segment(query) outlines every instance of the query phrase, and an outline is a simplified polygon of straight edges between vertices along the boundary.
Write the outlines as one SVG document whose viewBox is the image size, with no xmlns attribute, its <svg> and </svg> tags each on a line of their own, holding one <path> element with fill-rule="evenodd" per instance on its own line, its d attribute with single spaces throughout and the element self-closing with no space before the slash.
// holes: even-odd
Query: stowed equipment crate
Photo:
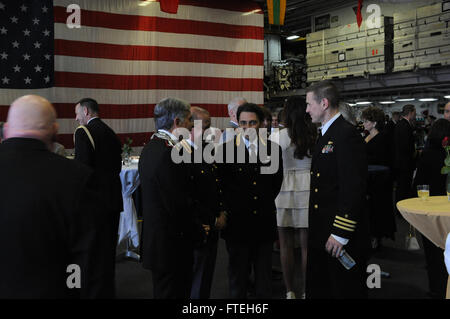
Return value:
<svg viewBox="0 0 450 319">
<path fill-rule="evenodd" d="M 364 76 L 368 74 L 377 74 L 390 72 L 393 66 L 392 55 L 392 41 L 393 33 L 391 17 L 381 17 L 381 24 L 379 28 L 368 28 L 364 22 L 359 29 L 356 23 L 312 33 L 306 35 L 307 44 L 307 76 L 308 82 L 312 82 L 327 79 L 352 77 L 353 76 Z"/>
<path fill-rule="evenodd" d="M 450 65 L 450 30 L 449 26 L 450 20 L 450 11 L 442 12 L 443 3 L 436 4 L 394 14 L 394 72 L 401 71 L 407 71 L 419 68 L 428 68 L 438 66 Z"/>
</svg>

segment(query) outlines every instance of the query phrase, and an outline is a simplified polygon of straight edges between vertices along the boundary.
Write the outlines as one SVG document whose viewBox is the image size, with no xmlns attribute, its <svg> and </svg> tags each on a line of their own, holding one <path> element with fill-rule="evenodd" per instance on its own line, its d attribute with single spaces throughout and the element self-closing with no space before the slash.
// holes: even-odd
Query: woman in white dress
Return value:
<svg viewBox="0 0 450 319">
<path fill-rule="evenodd" d="M 279 234 L 281 263 L 287 294 L 287 299 L 295 299 L 294 286 L 296 237 L 300 239 L 301 255 L 301 266 L 302 282 L 304 283 L 306 270 L 307 252 L 308 214 L 310 183 L 310 171 L 312 150 L 316 142 L 317 130 L 306 110 L 306 103 L 303 97 L 291 97 L 285 102 L 284 115 L 285 128 L 273 133 L 270 138 L 281 146 L 282 150 L 284 173 L 284 178 L 280 193 L 276 199 L 277 215 L 277 222 Z M 304 284 L 301 291 L 304 297 Z"/>
</svg>

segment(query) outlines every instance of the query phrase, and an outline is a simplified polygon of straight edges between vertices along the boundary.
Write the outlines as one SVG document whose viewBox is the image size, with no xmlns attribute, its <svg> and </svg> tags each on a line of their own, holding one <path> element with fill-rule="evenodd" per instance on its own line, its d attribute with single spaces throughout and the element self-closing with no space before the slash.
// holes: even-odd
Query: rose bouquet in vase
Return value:
<svg viewBox="0 0 450 319">
<path fill-rule="evenodd" d="M 123 144 L 122 151 L 122 158 L 123 162 L 125 165 L 129 164 L 130 160 L 131 150 L 132 152 L 132 148 L 131 146 L 133 141 L 131 138 L 127 138 L 126 142 Z"/>
</svg>

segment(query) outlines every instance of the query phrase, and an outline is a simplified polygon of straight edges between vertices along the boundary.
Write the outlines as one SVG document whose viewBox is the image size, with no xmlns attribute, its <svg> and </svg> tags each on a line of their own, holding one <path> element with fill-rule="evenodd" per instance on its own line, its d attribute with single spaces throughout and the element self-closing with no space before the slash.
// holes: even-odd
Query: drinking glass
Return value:
<svg viewBox="0 0 450 319">
<path fill-rule="evenodd" d="M 426 200 L 429 196 L 429 185 L 417 185 L 417 189 L 418 197 L 422 199 L 422 200 Z"/>
</svg>

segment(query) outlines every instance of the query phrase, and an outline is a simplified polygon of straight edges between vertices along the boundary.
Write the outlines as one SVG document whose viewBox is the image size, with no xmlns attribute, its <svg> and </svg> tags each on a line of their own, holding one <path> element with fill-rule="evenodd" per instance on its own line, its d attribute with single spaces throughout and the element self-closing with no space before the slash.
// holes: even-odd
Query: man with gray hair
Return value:
<svg viewBox="0 0 450 319">
<path fill-rule="evenodd" d="M 237 111 L 240 106 L 246 103 L 247 103 L 246 99 L 242 97 L 235 97 L 229 102 L 228 107 L 228 112 L 230 120 L 230 122 L 227 127 L 228 131 L 230 129 L 235 129 L 239 127 L 239 126 L 237 118 Z M 224 143 L 233 139 L 234 134 L 228 134 L 227 136 L 227 130 L 224 130 L 220 139 L 221 143 Z"/>
<path fill-rule="evenodd" d="M 25 298 L 39 299 L 44 298 L 90 298 L 99 297 L 99 278 L 103 271 L 99 266 L 98 257 L 98 235 L 97 230 L 100 220 L 96 203 L 98 195 L 92 191 L 91 183 L 93 171 L 82 163 L 72 161 L 51 152 L 53 141 L 58 129 L 55 110 L 48 100 L 36 95 L 28 95 L 19 98 L 12 103 L 4 127 L 5 139 L 0 145 L 0 165 L 2 169 L 2 181 L 0 187 L 0 250 L 5 257 L 0 264 L 0 299 Z"/>
<path fill-rule="evenodd" d="M 204 233 L 194 217 L 189 186 L 190 181 L 189 170 L 185 163 L 175 163 L 171 155 L 179 150 L 189 152 L 191 148 L 184 148 L 189 144 L 179 142 L 179 137 L 180 132 L 185 139 L 189 139 L 189 131 L 192 126 L 192 120 L 189 103 L 175 98 L 166 98 L 156 105 L 154 111 L 155 122 L 157 131 L 143 149 L 141 155 L 139 163 L 139 172 L 141 181 L 143 200 L 143 245 L 142 249 L 143 261 L 143 267 L 152 271 L 153 289 L 153 297 L 157 299 L 189 299 L 192 280 L 193 258 L 194 243 L 202 239 Z"/>
<path fill-rule="evenodd" d="M 237 111 L 239 107 L 240 106 L 246 103 L 247 103 L 246 99 L 242 97 L 235 97 L 229 102 L 228 107 L 228 113 L 230 118 L 230 122 L 228 126 L 228 128 L 238 128 L 239 126 L 237 119 Z"/>
</svg>

